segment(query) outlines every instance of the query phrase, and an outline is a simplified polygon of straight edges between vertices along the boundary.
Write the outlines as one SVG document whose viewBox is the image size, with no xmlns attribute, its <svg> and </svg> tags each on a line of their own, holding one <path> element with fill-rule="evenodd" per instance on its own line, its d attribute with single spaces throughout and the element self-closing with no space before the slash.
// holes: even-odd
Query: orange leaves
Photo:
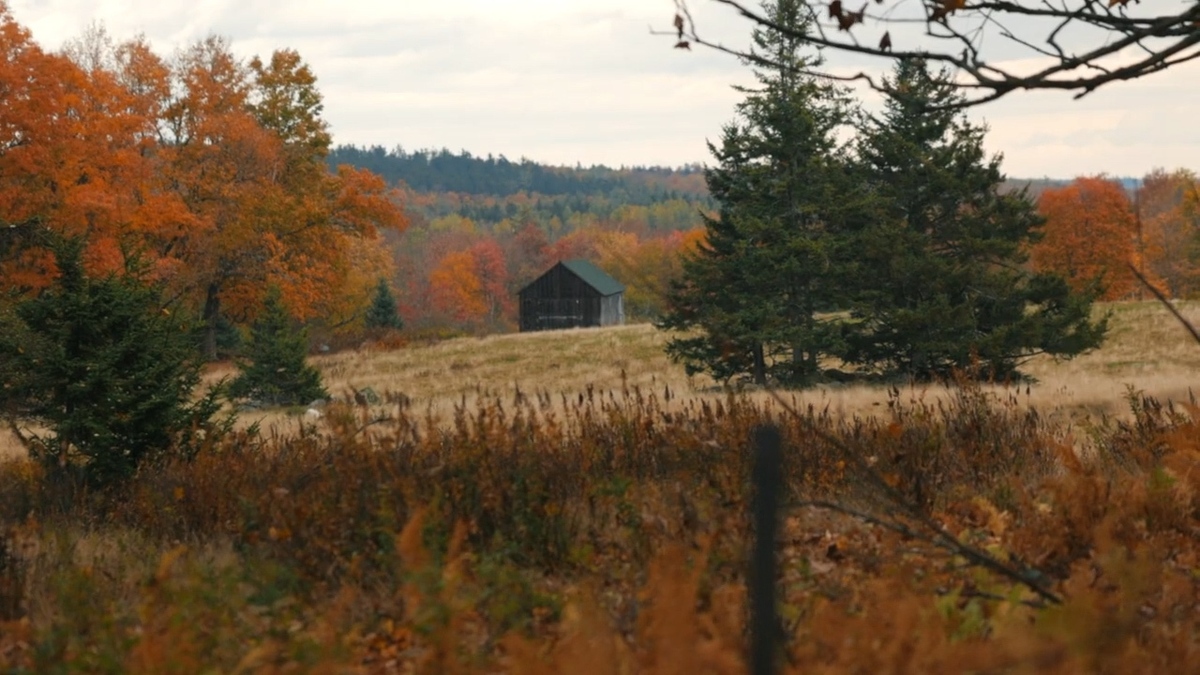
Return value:
<svg viewBox="0 0 1200 675">
<path fill-rule="evenodd" d="M 344 168 L 332 176 L 323 162 L 330 143 L 314 75 L 296 52 L 287 49 L 245 65 L 221 38 L 209 37 L 184 48 L 168 61 L 156 55 L 142 38 L 116 46 L 102 34 L 91 34 L 67 51 L 81 62 L 43 52 L 0 5 L 0 89 L 6 93 L 0 107 L 0 222 L 24 222 L 35 216 L 56 230 L 89 238 L 87 258 L 93 270 L 111 270 L 123 263 L 124 250 L 137 249 L 176 296 L 203 312 L 211 327 L 228 306 L 236 319 L 248 318 L 267 283 L 280 284 L 296 316 L 315 317 L 350 285 L 349 240 L 374 237 L 379 228 L 404 228 L 404 216 L 384 182 L 369 172 Z M 27 252 L 16 252 L 0 270 L 27 290 L 43 285 L 52 271 Z"/>
<path fill-rule="evenodd" d="M 1036 270 L 1055 272 L 1064 277 L 1074 290 L 1082 290 L 1099 278 L 1105 287 L 1102 299 L 1111 300 L 1129 297 L 1137 288 L 1137 281 L 1128 269 L 1128 263 L 1136 260 L 1137 225 L 1128 196 L 1120 184 L 1102 177 L 1078 178 L 1068 187 L 1044 191 L 1038 202 L 1039 211 L 1046 219 L 1043 239 L 1032 248 L 1031 260 Z"/>
<path fill-rule="evenodd" d="M 666 293 L 672 281 L 680 277 L 682 267 L 681 256 L 693 250 L 704 240 L 705 232 L 704 227 L 685 231 L 675 231 L 663 237 L 641 239 L 635 234 L 628 232 L 606 232 L 601 235 L 596 246 L 598 263 L 626 286 L 625 301 L 630 312 L 641 317 L 657 316 L 664 306 Z"/>
<path fill-rule="evenodd" d="M 481 320 L 487 311 L 487 303 L 483 293 L 483 285 L 478 276 L 474 256 L 468 251 L 457 251 L 446 255 L 430 275 L 431 299 L 435 309 L 448 315 L 457 321 L 469 322 Z"/>
</svg>

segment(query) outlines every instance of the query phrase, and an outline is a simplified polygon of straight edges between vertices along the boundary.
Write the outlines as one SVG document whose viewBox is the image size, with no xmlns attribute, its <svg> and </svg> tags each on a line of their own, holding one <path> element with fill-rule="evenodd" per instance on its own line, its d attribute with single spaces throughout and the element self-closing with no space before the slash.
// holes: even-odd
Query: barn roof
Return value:
<svg viewBox="0 0 1200 675">
<path fill-rule="evenodd" d="M 565 260 L 560 263 L 603 296 L 607 296 L 622 293 L 625 289 L 621 283 L 587 260 L 581 259 Z"/>
</svg>

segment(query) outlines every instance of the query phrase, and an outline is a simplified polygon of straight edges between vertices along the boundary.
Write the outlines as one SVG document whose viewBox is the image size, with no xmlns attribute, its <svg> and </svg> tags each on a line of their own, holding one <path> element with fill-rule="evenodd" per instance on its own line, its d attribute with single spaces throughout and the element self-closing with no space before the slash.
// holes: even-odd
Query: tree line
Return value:
<svg viewBox="0 0 1200 675">
<path fill-rule="evenodd" d="M 394 184 L 403 183 L 412 189 L 421 192 L 451 192 L 478 195 L 504 196 L 524 192 L 548 196 L 567 195 L 606 195 L 619 198 L 623 203 L 638 204 L 650 203 L 672 193 L 682 193 L 689 196 L 704 196 L 706 191 L 701 180 L 702 168 L 696 165 L 680 167 L 635 167 L 615 169 L 603 166 L 559 167 L 538 163 L 526 158 L 516 161 L 500 156 L 475 157 L 465 149 L 456 155 L 447 149 L 407 151 L 399 146 L 389 150 L 379 145 L 367 147 L 339 145 L 330 150 L 328 165 L 348 164 L 368 169 Z"/>
</svg>

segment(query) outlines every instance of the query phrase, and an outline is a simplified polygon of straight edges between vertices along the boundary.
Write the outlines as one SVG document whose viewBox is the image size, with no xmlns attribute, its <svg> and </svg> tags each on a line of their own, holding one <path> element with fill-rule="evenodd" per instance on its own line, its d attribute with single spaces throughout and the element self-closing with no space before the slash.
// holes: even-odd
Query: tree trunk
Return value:
<svg viewBox="0 0 1200 675">
<path fill-rule="evenodd" d="M 218 285 L 214 283 L 208 286 L 202 317 L 205 326 L 203 343 L 202 347 L 204 358 L 209 361 L 217 361 L 217 336 L 220 310 L 219 289 Z"/>
<path fill-rule="evenodd" d="M 765 358 L 763 345 L 760 343 L 756 343 L 753 348 L 753 375 L 755 384 L 765 387 L 767 384 Z"/>
</svg>

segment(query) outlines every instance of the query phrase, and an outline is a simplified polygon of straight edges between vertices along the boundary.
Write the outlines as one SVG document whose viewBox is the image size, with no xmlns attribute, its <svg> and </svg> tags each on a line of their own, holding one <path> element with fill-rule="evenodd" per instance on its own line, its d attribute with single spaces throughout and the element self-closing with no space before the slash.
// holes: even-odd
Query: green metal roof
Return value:
<svg viewBox="0 0 1200 675">
<path fill-rule="evenodd" d="M 561 264 L 588 284 L 603 296 L 608 296 L 621 293 L 625 290 L 624 286 L 619 282 L 589 261 L 582 259 L 564 260 Z"/>
</svg>

